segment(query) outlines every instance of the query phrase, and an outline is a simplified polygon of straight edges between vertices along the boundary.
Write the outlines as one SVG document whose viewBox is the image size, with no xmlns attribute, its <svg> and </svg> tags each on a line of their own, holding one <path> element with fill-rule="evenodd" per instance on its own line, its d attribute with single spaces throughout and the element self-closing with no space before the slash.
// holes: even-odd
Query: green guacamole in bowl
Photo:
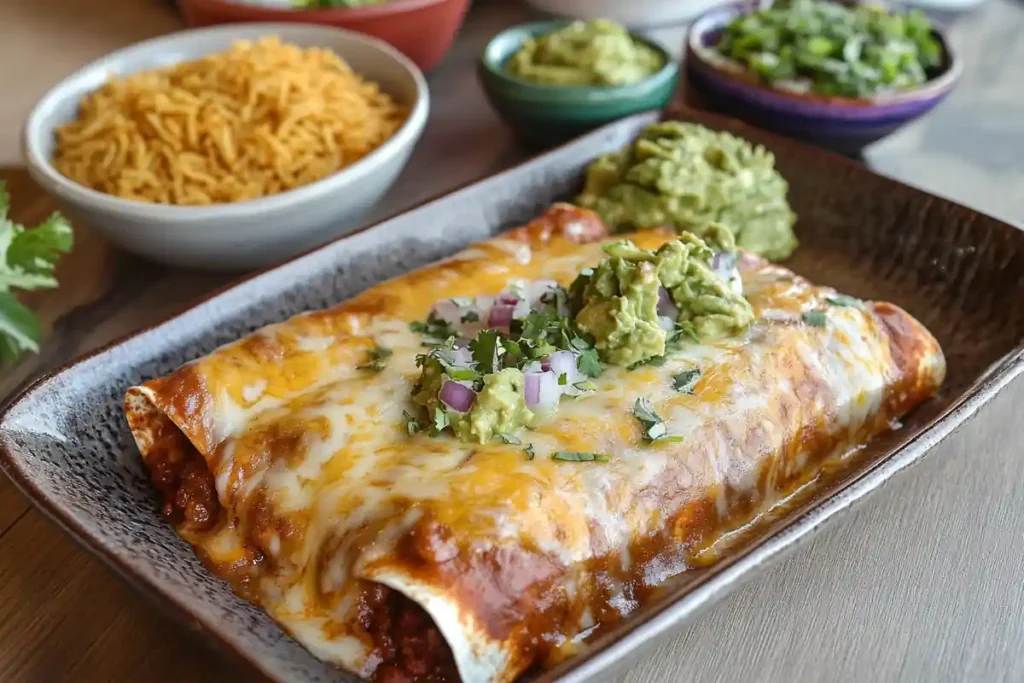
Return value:
<svg viewBox="0 0 1024 683">
<path fill-rule="evenodd" d="M 665 64 L 665 59 L 659 51 L 635 39 L 626 28 L 608 20 L 598 19 L 590 21 L 575 21 L 552 32 L 527 39 L 509 60 L 505 67 L 508 73 L 518 78 L 535 83 L 556 86 L 620 86 L 635 83 L 656 74 Z"/>
<path fill-rule="evenodd" d="M 535 147 L 545 147 L 559 143 L 618 119 L 641 112 L 665 108 L 678 84 L 678 66 L 664 47 L 640 34 L 626 32 L 620 28 L 606 30 L 608 22 L 579 22 L 552 20 L 518 25 L 499 32 L 484 48 L 479 62 L 478 75 L 490 103 L 523 141 Z"/>
</svg>

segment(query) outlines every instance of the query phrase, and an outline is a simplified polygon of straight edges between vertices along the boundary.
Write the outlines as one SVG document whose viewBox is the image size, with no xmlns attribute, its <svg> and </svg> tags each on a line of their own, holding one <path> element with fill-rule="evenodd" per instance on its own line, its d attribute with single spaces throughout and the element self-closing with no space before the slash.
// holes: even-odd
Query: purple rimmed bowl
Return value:
<svg viewBox="0 0 1024 683">
<path fill-rule="evenodd" d="M 863 98 L 846 98 L 782 90 L 765 83 L 738 63 L 723 56 L 714 48 L 725 26 L 736 17 L 757 10 L 757 2 L 744 1 L 711 10 L 702 15 L 691 25 L 687 38 L 684 77 L 684 97 L 690 104 L 724 113 L 754 125 L 846 154 L 857 154 L 865 147 L 930 111 L 951 92 L 962 71 L 962 64 L 940 32 L 933 32 L 942 47 L 943 63 L 928 72 L 928 82 L 908 90 Z"/>
</svg>

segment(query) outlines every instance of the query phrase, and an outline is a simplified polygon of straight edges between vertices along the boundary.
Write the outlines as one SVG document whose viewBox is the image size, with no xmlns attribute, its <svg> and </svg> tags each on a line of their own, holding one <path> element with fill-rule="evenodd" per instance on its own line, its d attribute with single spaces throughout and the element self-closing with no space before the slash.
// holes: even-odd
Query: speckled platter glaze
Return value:
<svg viewBox="0 0 1024 683">
<path fill-rule="evenodd" d="M 344 300 L 376 282 L 450 254 L 467 244 L 523 222 L 554 200 L 571 196 L 579 187 L 582 169 L 594 156 L 623 146 L 655 117 L 643 115 L 620 121 L 520 166 L 436 200 L 235 285 L 178 316 L 106 348 L 36 383 L 10 404 L 0 420 L 0 466 L 32 501 L 70 534 L 144 592 L 203 633 L 204 640 L 220 643 L 275 681 L 342 682 L 357 679 L 319 662 L 283 633 L 263 612 L 245 602 L 203 569 L 190 549 L 163 520 L 121 412 L 125 388 L 161 374 L 263 325 Z M 802 245 L 788 265 L 814 281 L 863 297 L 890 300 L 907 309 L 933 331 L 947 354 L 949 374 L 941 394 L 906 417 L 901 428 L 865 447 L 852 466 L 825 478 L 758 525 L 737 536 L 720 562 L 672 578 L 657 598 L 574 658 L 534 680 L 575 682 L 610 676 L 692 617 L 696 611 L 726 594 L 916 460 L 986 403 L 1024 367 L 1024 232 L 994 219 L 879 176 L 851 162 L 719 117 L 679 108 L 669 114 L 733 132 L 770 147 L 790 185 Z"/>
</svg>

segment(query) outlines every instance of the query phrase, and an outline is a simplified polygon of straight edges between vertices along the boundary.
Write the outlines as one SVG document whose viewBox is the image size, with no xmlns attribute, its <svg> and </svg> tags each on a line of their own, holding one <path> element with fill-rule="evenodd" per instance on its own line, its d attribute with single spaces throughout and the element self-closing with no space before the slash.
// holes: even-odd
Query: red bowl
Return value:
<svg viewBox="0 0 1024 683">
<path fill-rule="evenodd" d="M 389 43 L 409 57 L 422 71 L 429 71 L 439 63 L 451 46 L 464 18 L 470 0 L 391 0 L 382 4 L 353 8 L 335 8 L 299 10 L 260 7 L 227 0 L 178 0 L 188 25 L 196 27 L 227 23 L 248 22 L 296 22 L 320 24 L 353 30 L 379 38 Z"/>
</svg>

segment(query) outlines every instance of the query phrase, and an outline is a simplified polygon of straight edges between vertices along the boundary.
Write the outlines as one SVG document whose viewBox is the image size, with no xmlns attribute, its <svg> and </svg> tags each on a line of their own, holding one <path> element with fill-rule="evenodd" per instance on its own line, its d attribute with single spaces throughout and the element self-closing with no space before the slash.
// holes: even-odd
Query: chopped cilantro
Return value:
<svg viewBox="0 0 1024 683">
<path fill-rule="evenodd" d="M 532 351 L 531 355 L 535 358 L 548 355 L 560 348 L 568 348 L 570 339 L 574 336 L 570 319 L 551 311 L 531 311 L 526 318 L 519 321 L 513 321 L 513 332 L 517 332 L 521 344 L 525 342 Z"/>
<path fill-rule="evenodd" d="M 524 449 L 525 454 L 527 455 L 527 459 L 531 461 L 534 460 L 536 454 L 535 453 L 534 448 L 532 444 L 528 444 Z"/>
<path fill-rule="evenodd" d="M 407 433 L 411 436 L 420 431 L 423 428 L 418 419 L 406 411 L 403 411 L 403 415 L 406 420 L 406 427 Z"/>
<path fill-rule="evenodd" d="M 653 405 L 648 398 L 641 397 L 636 400 L 634 406 L 634 415 L 642 422 L 648 423 L 661 422 L 662 418 L 657 414 Z"/>
<path fill-rule="evenodd" d="M 540 340 L 546 336 L 550 328 L 558 325 L 560 316 L 554 313 L 547 311 L 531 311 L 526 318 L 520 321 L 520 326 L 519 336 L 524 339 L 531 340 Z"/>
<path fill-rule="evenodd" d="M 561 373 L 558 378 L 558 384 L 559 386 L 563 386 L 567 385 L 567 374 L 565 373 Z"/>
<path fill-rule="evenodd" d="M 667 429 L 664 423 L 659 421 L 651 424 L 646 427 L 646 439 L 650 441 L 657 441 L 667 436 Z"/>
<path fill-rule="evenodd" d="M 666 356 L 662 355 L 663 356 L 656 356 L 642 360 L 627 366 L 627 371 L 631 371 L 643 366 L 650 365 L 650 366 L 659 367 L 663 366 L 667 360 Z"/>
<path fill-rule="evenodd" d="M 450 361 L 451 356 L 444 352 L 453 350 L 455 340 L 452 336 L 445 343 L 425 354 L 416 355 L 416 367 L 423 367 L 428 358 L 435 360 L 439 364 L 446 375 L 453 380 L 477 382 L 482 376 L 478 369 L 454 366 Z"/>
<path fill-rule="evenodd" d="M 693 325 L 689 320 L 680 324 L 677 320 L 675 330 L 669 334 L 666 343 L 666 352 L 679 350 L 684 340 L 688 338 L 693 341 L 700 342 Z"/>
<path fill-rule="evenodd" d="M 446 412 L 442 407 L 438 406 L 434 409 L 433 422 L 433 428 L 430 436 L 437 436 L 446 428 L 450 425 L 450 421 Z"/>
<path fill-rule="evenodd" d="M 506 444 L 521 445 L 522 441 L 517 437 L 510 434 L 500 433 L 496 435 L 502 442 Z"/>
<path fill-rule="evenodd" d="M 479 371 L 483 376 L 495 372 L 495 359 L 499 354 L 500 344 L 498 331 L 493 330 L 483 330 L 477 335 L 476 339 L 469 341 L 469 347 L 470 351 Z"/>
<path fill-rule="evenodd" d="M 479 322 L 480 318 L 479 314 L 475 311 L 468 311 L 461 316 L 461 322 L 464 323 Z"/>
<path fill-rule="evenodd" d="M 551 459 L 556 461 L 577 462 L 605 462 L 609 460 L 608 456 L 604 454 L 583 452 L 572 452 L 560 451 L 553 454 Z"/>
<path fill-rule="evenodd" d="M 424 344 L 430 346 L 440 345 L 447 338 L 454 336 L 454 331 L 446 321 L 436 318 L 432 311 L 426 321 L 415 321 L 409 324 L 410 331 L 425 335 Z"/>
<path fill-rule="evenodd" d="M 501 357 L 502 366 L 506 368 L 517 367 L 521 367 L 526 358 L 521 345 L 516 341 L 504 338 L 500 341 L 505 352 Z"/>
<path fill-rule="evenodd" d="M 386 365 L 386 361 L 394 352 L 389 348 L 377 346 L 368 350 L 368 361 L 364 364 L 357 366 L 357 370 L 364 370 L 376 372 L 383 370 Z"/>
<path fill-rule="evenodd" d="M 641 397 L 636 400 L 633 411 L 634 415 L 641 424 L 644 430 L 644 439 L 652 442 L 667 436 L 667 429 L 662 418 L 658 415 L 653 405 L 649 399 Z"/>
<path fill-rule="evenodd" d="M 693 394 L 695 387 L 701 376 L 701 370 L 698 368 L 692 368 L 681 372 L 673 376 L 673 384 L 676 391 L 680 393 L 689 394 Z"/>
<path fill-rule="evenodd" d="M 825 312 L 817 310 L 804 312 L 801 317 L 806 324 L 816 327 L 826 327 L 827 319 Z"/>
<path fill-rule="evenodd" d="M 578 359 L 578 369 L 585 375 L 591 378 L 597 378 L 603 373 L 597 350 L 592 348 L 581 353 Z"/>
<path fill-rule="evenodd" d="M 481 378 L 480 372 L 471 368 L 457 368 L 449 366 L 445 366 L 445 372 L 452 380 L 459 381 L 475 381 Z"/>
<path fill-rule="evenodd" d="M 592 348 L 592 344 L 583 336 L 574 336 L 570 341 L 570 346 L 575 350 L 582 352 L 586 351 Z"/>
<path fill-rule="evenodd" d="M 570 309 L 573 315 L 579 312 L 583 307 L 583 299 L 584 291 L 592 279 L 594 272 L 592 268 L 583 268 L 575 279 L 571 284 L 568 291 L 568 296 Z"/>
</svg>

